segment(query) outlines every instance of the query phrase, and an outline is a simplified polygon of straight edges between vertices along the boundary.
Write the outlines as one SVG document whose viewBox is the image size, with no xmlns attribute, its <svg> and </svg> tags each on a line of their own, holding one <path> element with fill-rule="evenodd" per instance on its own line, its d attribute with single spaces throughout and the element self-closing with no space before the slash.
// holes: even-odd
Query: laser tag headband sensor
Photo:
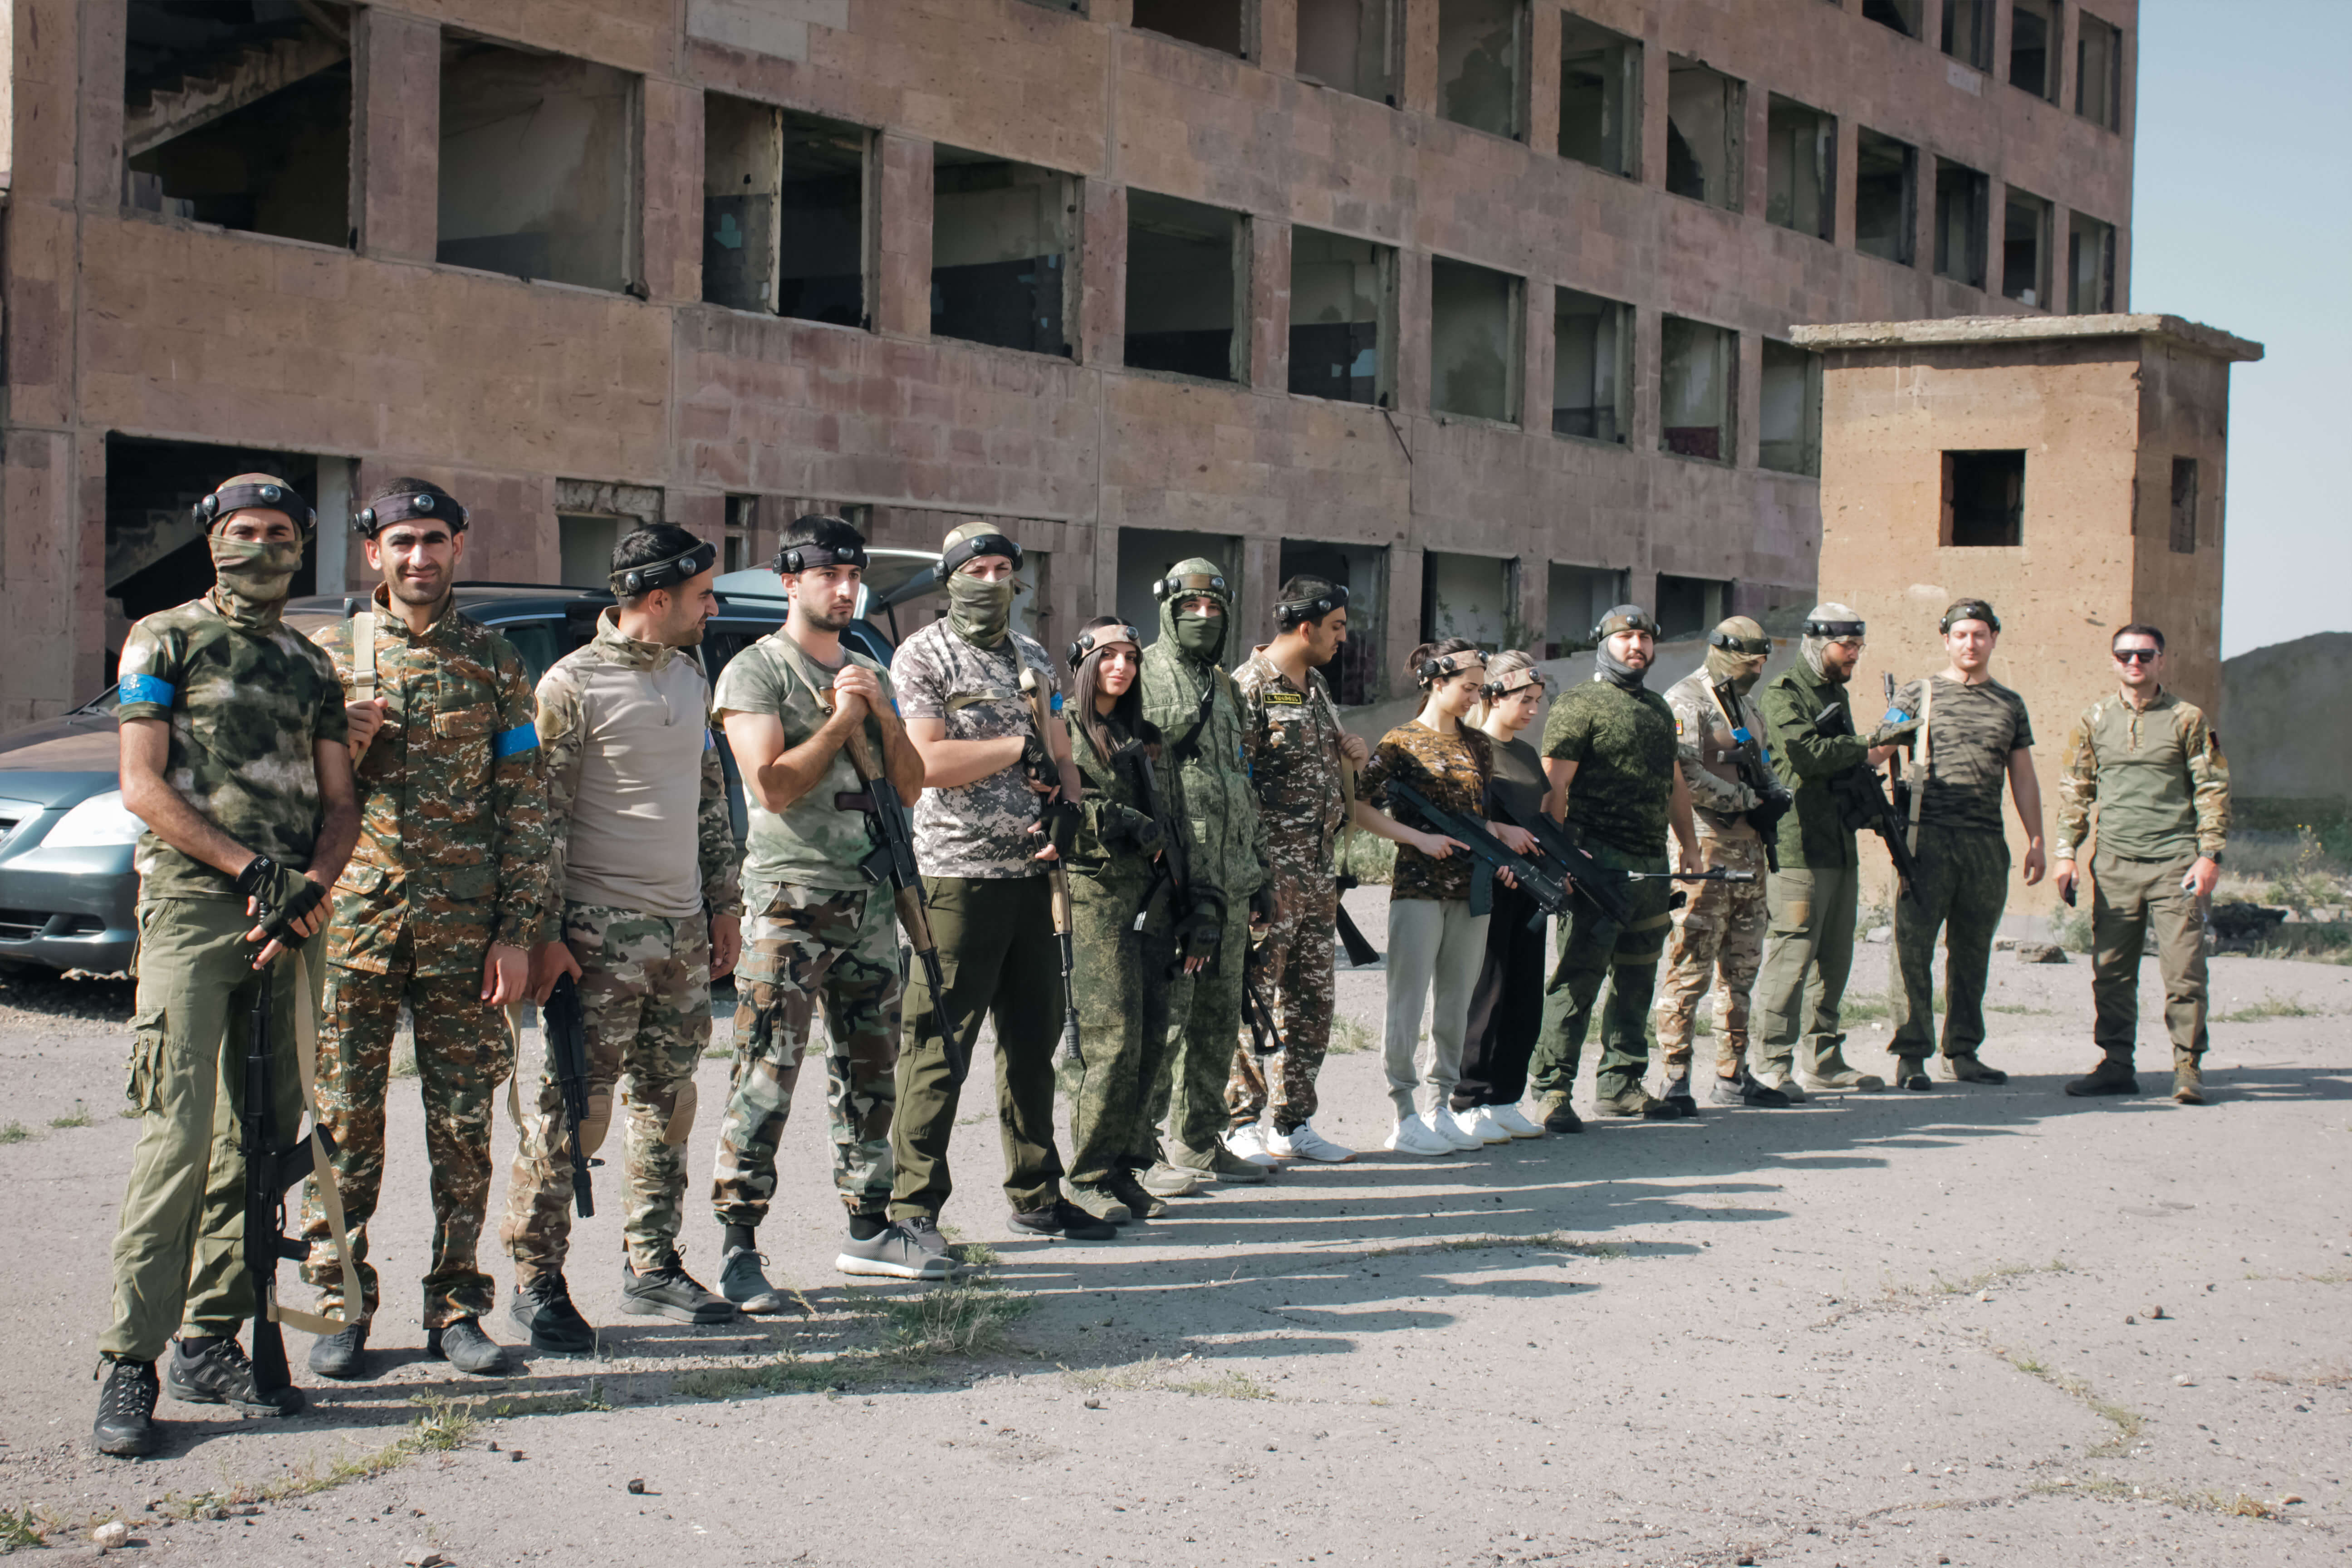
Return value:
<svg viewBox="0 0 2352 1568">
<path fill-rule="evenodd" d="M 1709 636 L 1710 646 L 1747 657 L 1769 655 L 1772 649 L 1769 637 L 1746 637 L 1726 633 L 1718 629 Z"/>
<path fill-rule="evenodd" d="M 1156 601 L 1163 603 L 1173 597 L 1207 594 L 1226 595 L 1228 591 L 1226 579 L 1220 574 L 1196 573 L 1181 575 L 1173 574 L 1152 582 L 1151 590 Z"/>
<path fill-rule="evenodd" d="M 1528 687 L 1543 687 L 1546 683 L 1540 672 L 1530 667 L 1514 670 L 1495 680 L 1491 680 L 1481 688 L 1481 696 L 1489 702 Z"/>
<path fill-rule="evenodd" d="M 1594 628 L 1592 639 L 1596 644 L 1603 642 L 1611 636 L 1621 633 L 1644 632 L 1656 638 L 1658 630 L 1655 621 L 1645 610 L 1632 605 L 1615 606 L 1606 613 Z"/>
<path fill-rule="evenodd" d="M 454 534 L 464 531 L 468 525 L 468 511 L 446 491 L 418 490 L 383 498 L 356 514 L 352 521 L 355 531 L 373 542 L 383 529 L 402 521 L 423 520 L 445 521 Z"/>
<path fill-rule="evenodd" d="M 1989 602 L 1979 599 L 1963 599 L 1953 604 L 1944 614 L 1939 623 L 1939 633 L 1948 636 L 1954 625 L 1966 620 L 1978 620 L 1983 622 L 1997 635 L 2001 629 L 2000 623 Z"/>
<path fill-rule="evenodd" d="M 634 598 L 658 590 L 674 588 L 715 566 L 719 552 L 716 545 L 705 540 L 679 555 L 612 573 L 610 582 L 616 597 Z"/>
<path fill-rule="evenodd" d="M 1066 654 L 1068 665 L 1074 670 L 1088 657 L 1096 652 L 1122 642 L 1131 644 L 1139 650 L 1142 646 L 1142 637 L 1137 627 L 1123 625 L 1099 626 L 1082 633 L 1067 646 Z"/>
<path fill-rule="evenodd" d="M 971 560 L 985 555 L 1000 555 L 1010 559 L 1016 572 L 1020 570 L 1023 561 L 1023 550 L 1017 543 L 998 532 L 982 532 L 961 539 L 948 546 L 941 555 L 938 574 L 942 580 L 953 574 Z"/>
<path fill-rule="evenodd" d="M 1830 620 L 1806 619 L 1801 627 L 1803 637 L 1831 641 L 1863 640 L 1865 636 L 1865 622 L 1862 620 Z"/>
<path fill-rule="evenodd" d="M 195 502 L 192 509 L 193 519 L 208 534 L 221 520 L 243 510 L 272 510 L 287 514 L 305 533 L 315 530 L 316 511 L 300 494 L 288 486 L 272 481 L 227 484 Z"/>
<path fill-rule="evenodd" d="M 869 563 L 864 542 L 860 540 L 854 543 L 825 544 L 814 542 L 804 542 L 780 549 L 773 562 L 773 568 L 780 575 L 792 576 L 805 571 L 835 566 L 866 569 Z"/>
<path fill-rule="evenodd" d="M 1425 689 L 1474 668 L 1484 668 L 1485 658 L 1475 650 L 1464 650 L 1422 660 L 1415 669 L 1417 682 Z"/>
<path fill-rule="evenodd" d="M 1310 598 L 1282 601 L 1276 605 L 1278 622 L 1283 628 L 1289 629 L 1311 621 L 1319 621 L 1336 610 L 1347 607 L 1349 602 L 1349 592 L 1345 586 L 1336 585 Z"/>
</svg>

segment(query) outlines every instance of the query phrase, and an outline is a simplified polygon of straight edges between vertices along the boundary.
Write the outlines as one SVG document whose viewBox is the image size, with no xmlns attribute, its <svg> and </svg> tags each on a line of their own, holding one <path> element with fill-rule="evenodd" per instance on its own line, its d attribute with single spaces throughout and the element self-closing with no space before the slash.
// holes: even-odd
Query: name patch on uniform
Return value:
<svg viewBox="0 0 2352 1568">
<path fill-rule="evenodd" d="M 121 704 L 146 703 L 168 706 L 173 701 L 176 692 L 173 685 L 159 679 L 142 674 L 125 674 L 120 677 L 118 691 L 119 700 Z"/>
<path fill-rule="evenodd" d="M 527 722 L 499 733 L 493 741 L 494 758 L 503 758 L 538 748 L 541 742 L 535 724 Z"/>
<path fill-rule="evenodd" d="M 1267 706 L 1303 705 L 1307 700 L 1303 694 L 1286 691 L 1275 690 L 1265 693 L 1263 700 Z"/>
</svg>

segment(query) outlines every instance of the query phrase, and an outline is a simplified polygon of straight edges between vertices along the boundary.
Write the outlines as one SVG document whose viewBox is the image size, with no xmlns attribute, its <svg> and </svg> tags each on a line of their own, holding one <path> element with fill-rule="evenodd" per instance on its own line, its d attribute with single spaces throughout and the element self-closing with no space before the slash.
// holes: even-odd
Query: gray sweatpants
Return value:
<svg viewBox="0 0 2352 1568">
<path fill-rule="evenodd" d="M 1466 900 L 1395 899 L 1390 904 L 1384 1059 L 1391 1097 L 1400 1117 L 1415 1113 L 1415 1085 L 1426 1087 L 1423 1110 L 1445 1108 L 1459 1078 L 1470 1002 L 1485 959 L 1489 915 L 1471 916 Z M 1417 1070 L 1417 1050 L 1425 1000 L 1433 1005 L 1429 1030 L 1430 1052 L 1426 1068 Z"/>
</svg>

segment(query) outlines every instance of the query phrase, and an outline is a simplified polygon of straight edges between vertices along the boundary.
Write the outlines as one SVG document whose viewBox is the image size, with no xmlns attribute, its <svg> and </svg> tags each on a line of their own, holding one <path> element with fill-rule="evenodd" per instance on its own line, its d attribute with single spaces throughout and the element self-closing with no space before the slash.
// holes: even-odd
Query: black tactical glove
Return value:
<svg viewBox="0 0 2352 1568">
<path fill-rule="evenodd" d="M 283 868 L 266 856 L 257 856 L 236 878 L 236 892 L 254 901 L 256 919 L 271 939 L 288 936 L 294 922 L 308 915 L 325 899 L 328 889 L 300 873 Z"/>
<path fill-rule="evenodd" d="M 1080 824 L 1081 809 L 1076 804 L 1062 800 L 1057 795 L 1048 799 L 1041 812 L 1041 823 L 1044 834 L 1062 858 L 1066 860 L 1072 853 Z"/>
<path fill-rule="evenodd" d="M 1213 964 L 1219 954 L 1224 923 L 1224 912 L 1222 901 L 1213 896 L 1203 895 L 1195 899 L 1175 927 L 1174 935 L 1179 965 L 1193 958 L 1207 959 Z"/>
<path fill-rule="evenodd" d="M 1101 811 L 1098 836 L 1107 847 L 1125 847 L 1148 855 L 1157 851 L 1163 842 L 1164 835 L 1160 824 L 1149 815 L 1116 803 L 1106 803 Z"/>
<path fill-rule="evenodd" d="M 1263 883 L 1249 898 L 1252 921 L 1271 925 L 1275 921 L 1278 910 L 1278 900 L 1271 882 Z"/>
<path fill-rule="evenodd" d="M 1034 782 L 1057 787 L 1062 783 L 1059 766 L 1038 737 L 1033 731 L 1024 738 L 1020 765 L 1026 776 Z"/>
<path fill-rule="evenodd" d="M 1780 790 L 1765 795 L 1745 814 L 1747 819 L 1763 837 L 1769 840 L 1774 837 L 1778 825 L 1792 807 L 1794 799 L 1787 791 Z"/>
</svg>

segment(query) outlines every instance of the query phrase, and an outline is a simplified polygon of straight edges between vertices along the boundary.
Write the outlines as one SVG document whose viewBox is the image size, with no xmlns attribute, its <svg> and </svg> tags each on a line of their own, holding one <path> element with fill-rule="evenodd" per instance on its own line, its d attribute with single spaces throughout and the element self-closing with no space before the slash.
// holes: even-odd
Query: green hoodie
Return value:
<svg viewBox="0 0 2352 1568">
<path fill-rule="evenodd" d="M 1140 679 L 1144 715 L 1167 739 L 1161 771 L 1174 779 L 1194 885 L 1223 899 L 1232 912 L 1266 880 L 1266 847 L 1263 822 L 1243 755 L 1244 715 L 1239 692 L 1220 664 L 1185 653 L 1176 641 L 1174 605 L 1182 599 L 1206 595 L 1223 607 L 1227 646 L 1234 640 L 1232 596 L 1228 589 L 1204 588 L 1170 595 L 1159 606 L 1159 637 L 1142 654 Z M 1196 557 L 1172 568 L 1171 576 L 1223 576 L 1215 563 Z"/>
</svg>

